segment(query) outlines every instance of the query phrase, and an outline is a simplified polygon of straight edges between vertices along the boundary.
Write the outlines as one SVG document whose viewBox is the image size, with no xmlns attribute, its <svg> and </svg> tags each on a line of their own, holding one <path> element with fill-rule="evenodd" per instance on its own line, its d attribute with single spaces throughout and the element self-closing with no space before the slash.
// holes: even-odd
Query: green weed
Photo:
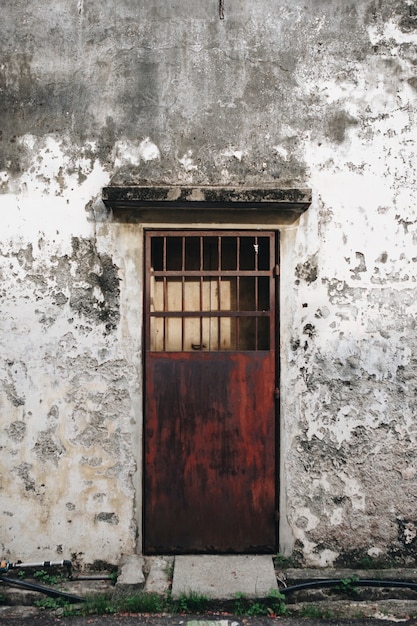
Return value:
<svg viewBox="0 0 417 626">
<path fill-rule="evenodd" d="M 115 603 L 112 598 L 104 594 L 98 594 L 100 595 L 88 597 L 83 605 L 81 610 L 82 614 L 90 615 L 91 614 L 101 615 L 108 614 L 112 614 L 116 613 L 118 609 Z"/>
<path fill-rule="evenodd" d="M 301 608 L 298 614 L 303 617 L 314 619 L 328 619 L 331 617 L 331 613 L 329 611 L 315 605 L 309 605 Z"/>
<path fill-rule="evenodd" d="M 201 614 L 209 609 L 210 599 L 204 595 L 194 592 L 184 593 L 177 599 L 173 599 L 170 593 L 162 596 L 154 593 L 139 592 L 128 596 L 116 597 L 104 594 L 88 597 L 82 605 L 72 606 L 62 599 L 46 598 L 39 601 L 35 605 L 46 609 L 55 610 L 63 606 L 65 616 L 76 615 L 100 615 L 113 614 L 118 612 L 141 613 L 160 613 L 165 611 L 175 613 Z M 266 599 L 258 600 L 249 599 L 243 594 L 236 594 L 236 599 L 234 610 L 236 614 L 251 616 L 276 615 L 282 615 L 286 613 L 284 597 L 278 590 L 272 590 Z"/>
<path fill-rule="evenodd" d="M 61 583 L 63 579 L 62 575 L 51 574 L 45 570 L 38 570 L 33 574 L 33 578 L 39 581 L 49 585 L 57 585 L 60 581 Z"/>
<path fill-rule="evenodd" d="M 278 553 L 274 558 L 274 564 L 275 568 L 285 569 L 287 568 L 298 567 L 299 563 L 292 557 L 287 557 L 283 555 Z"/>
<path fill-rule="evenodd" d="M 244 615 L 248 609 L 249 603 L 250 602 L 247 597 L 246 594 L 239 592 L 238 591 L 235 595 L 235 600 L 233 612 L 237 615 Z"/>
<path fill-rule="evenodd" d="M 47 597 L 41 599 L 34 602 L 35 606 L 39 607 L 44 609 L 55 610 L 59 608 L 68 608 L 69 606 L 68 602 L 67 602 L 62 599 L 58 598 Z"/>
<path fill-rule="evenodd" d="M 367 555 L 357 560 L 357 567 L 361 569 L 387 569 L 391 568 L 398 567 L 399 563 L 392 559 L 384 555 L 373 557 Z"/>
<path fill-rule="evenodd" d="M 109 596 L 101 595 L 88 598 L 82 607 L 77 609 L 77 613 L 81 610 L 82 614 L 87 615 L 95 614 L 97 615 L 112 614 L 118 612 L 141 613 L 160 613 L 166 610 L 171 612 L 190 613 L 201 613 L 207 610 L 209 602 L 209 598 L 193 592 L 181 595 L 178 599 L 174 600 L 169 595 L 163 596 L 153 593 L 139 592 L 128 596 L 115 598 Z"/>
<path fill-rule="evenodd" d="M 233 610 L 236 615 L 256 616 L 269 615 L 282 615 L 286 613 L 285 598 L 277 589 L 271 590 L 266 599 L 261 601 L 249 599 L 244 593 L 237 593 L 235 596 L 235 601 Z"/>
<path fill-rule="evenodd" d="M 160 613 L 165 609 L 164 598 L 155 593 L 138 593 L 122 599 L 118 602 L 118 610 L 135 613 Z"/>
<path fill-rule="evenodd" d="M 285 596 L 277 589 L 272 589 L 268 595 L 267 601 L 269 610 L 269 614 L 273 613 L 277 615 L 284 615 L 287 611 L 285 603 Z"/>
<path fill-rule="evenodd" d="M 260 616 L 268 614 L 267 608 L 266 606 L 259 602 L 253 602 L 249 607 L 246 612 L 247 617 L 248 616 Z"/>
<path fill-rule="evenodd" d="M 201 613 L 206 611 L 209 604 L 209 598 L 202 594 L 195 592 L 191 591 L 191 592 L 181 594 L 181 595 L 178 599 L 173 601 L 173 610 L 183 613 Z"/>
<path fill-rule="evenodd" d="M 360 589 L 354 584 L 358 581 L 358 577 L 352 575 L 352 577 L 341 579 L 340 583 L 341 584 L 335 587 L 337 591 L 349 596 L 356 595 Z"/>
</svg>

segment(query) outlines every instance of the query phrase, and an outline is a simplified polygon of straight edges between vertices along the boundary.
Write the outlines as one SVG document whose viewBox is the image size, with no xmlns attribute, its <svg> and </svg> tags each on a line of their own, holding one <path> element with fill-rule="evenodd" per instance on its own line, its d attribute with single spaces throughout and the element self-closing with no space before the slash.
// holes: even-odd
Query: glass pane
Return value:
<svg viewBox="0 0 417 626">
<path fill-rule="evenodd" d="M 164 237 L 153 237 L 151 240 L 151 269 L 158 271 L 163 271 L 163 247 Z"/>
<path fill-rule="evenodd" d="M 187 237 L 185 240 L 185 270 L 191 270 L 198 271 L 200 268 L 200 237 Z"/>
<path fill-rule="evenodd" d="M 221 237 L 221 270 L 237 270 L 237 237 Z"/>
<path fill-rule="evenodd" d="M 200 318 L 184 318 L 184 344 L 183 351 L 194 351 L 207 350 L 208 346 L 201 340 L 200 331 Z"/>
<path fill-rule="evenodd" d="M 270 321 L 269 317 L 259 317 L 258 320 L 258 343 L 257 350 L 270 350 Z"/>
<path fill-rule="evenodd" d="M 216 351 L 220 348 L 218 347 L 219 339 L 219 322 L 218 318 L 203 318 L 202 323 L 203 333 L 202 331 L 203 339 L 203 344 L 208 345 L 208 350 L 212 351 Z"/>
<path fill-rule="evenodd" d="M 203 279 L 202 288 L 202 311 L 218 311 L 219 309 L 218 277 L 208 277 Z"/>
<path fill-rule="evenodd" d="M 182 270 L 182 237 L 166 237 L 166 270 Z"/>
<path fill-rule="evenodd" d="M 160 352 L 164 350 L 163 341 L 163 318 L 150 317 L 150 350 L 153 351 Z"/>
<path fill-rule="evenodd" d="M 184 311 L 200 311 L 200 280 L 198 277 L 188 278 L 188 277 L 184 279 Z"/>
<path fill-rule="evenodd" d="M 203 240 L 203 270 L 218 270 L 219 266 L 218 237 L 205 237 Z"/>
<path fill-rule="evenodd" d="M 224 351 L 237 349 L 236 342 L 236 318 L 222 317 L 220 320 L 220 343 L 219 350 L 224 350 Z"/>
<path fill-rule="evenodd" d="M 269 270 L 271 261 L 270 260 L 270 239 L 266 237 L 258 237 L 258 270 Z"/>
<path fill-rule="evenodd" d="M 256 268 L 255 261 L 256 252 L 255 243 L 255 237 L 240 237 L 239 266 L 241 270 L 253 270 Z"/>
<path fill-rule="evenodd" d="M 167 298 L 166 305 L 166 311 L 182 311 L 182 280 L 178 278 L 167 278 L 166 291 Z"/>
<path fill-rule="evenodd" d="M 256 322 L 257 318 L 253 317 L 246 318 L 239 318 L 239 350 L 256 350 Z"/>
<path fill-rule="evenodd" d="M 156 277 L 150 277 L 150 312 L 162 312 L 164 309 L 164 281 L 162 277 L 154 278 Z"/>
<path fill-rule="evenodd" d="M 258 277 L 258 311 L 270 311 L 270 277 Z"/>
<path fill-rule="evenodd" d="M 222 278 L 220 284 L 220 310 L 225 311 L 237 311 L 237 277 L 233 277 L 231 278 Z"/>
<path fill-rule="evenodd" d="M 179 318 L 166 318 L 166 342 L 165 351 L 182 351 L 182 320 Z"/>
<path fill-rule="evenodd" d="M 252 277 L 242 276 L 239 281 L 239 309 L 242 311 L 256 311 L 256 278 Z"/>
</svg>

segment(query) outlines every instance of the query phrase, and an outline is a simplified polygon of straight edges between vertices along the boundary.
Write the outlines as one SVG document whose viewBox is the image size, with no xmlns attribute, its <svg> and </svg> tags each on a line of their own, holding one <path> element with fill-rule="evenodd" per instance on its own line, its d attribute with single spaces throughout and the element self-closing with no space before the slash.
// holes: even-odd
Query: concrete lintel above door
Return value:
<svg viewBox="0 0 417 626">
<path fill-rule="evenodd" d="M 178 222 L 180 214 L 185 221 L 213 221 L 213 210 L 217 221 L 241 222 L 243 214 L 247 223 L 261 221 L 286 225 L 294 223 L 299 217 L 310 206 L 312 197 L 311 190 L 306 188 L 271 187 L 271 186 L 256 188 L 241 186 L 110 186 L 103 189 L 102 197 L 105 205 L 113 210 L 114 220 L 124 222 L 168 221 Z"/>
</svg>

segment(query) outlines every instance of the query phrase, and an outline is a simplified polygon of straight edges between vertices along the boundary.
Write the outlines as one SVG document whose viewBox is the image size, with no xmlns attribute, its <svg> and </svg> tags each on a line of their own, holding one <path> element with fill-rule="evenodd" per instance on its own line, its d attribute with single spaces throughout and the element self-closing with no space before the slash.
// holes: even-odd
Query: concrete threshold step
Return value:
<svg viewBox="0 0 417 626">
<path fill-rule="evenodd" d="M 184 594 L 196 593 L 214 600 L 225 600 L 234 599 L 239 592 L 249 598 L 266 598 L 270 592 L 278 589 L 277 580 L 274 568 L 272 556 L 264 555 L 198 555 L 194 556 L 176 556 L 175 560 L 172 587 L 172 597 L 177 598 Z"/>
</svg>

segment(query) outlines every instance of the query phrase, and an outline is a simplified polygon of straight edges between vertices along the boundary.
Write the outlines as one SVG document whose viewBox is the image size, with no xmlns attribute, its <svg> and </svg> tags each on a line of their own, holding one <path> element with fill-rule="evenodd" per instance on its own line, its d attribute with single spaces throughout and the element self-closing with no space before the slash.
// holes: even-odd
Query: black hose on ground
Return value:
<svg viewBox="0 0 417 626">
<path fill-rule="evenodd" d="M 33 583 L 30 582 L 8 577 L 0 574 L 0 581 L 10 586 L 14 586 L 33 591 L 36 591 L 53 598 L 60 598 L 66 600 L 70 603 L 81 603 L 85 601 L 84 598 L 71 594 Z"/>
<path fill-rule="evenodd" d="M 300 583 L 279 589 L 280 593 L 284 595 L 288 595 L 298 591 L 310 589 L 338 587 L 344 590 L 348 589 L 345 579 L 323 579 L 321 580 L 313 580 Z M 388 580 L 368 579 L 349 579 L 349 585 L 352 589 L 356 587 L 397 588 L 405 588 L 417 591 L 417 583 L 409 581 Z"/>
</svg>

